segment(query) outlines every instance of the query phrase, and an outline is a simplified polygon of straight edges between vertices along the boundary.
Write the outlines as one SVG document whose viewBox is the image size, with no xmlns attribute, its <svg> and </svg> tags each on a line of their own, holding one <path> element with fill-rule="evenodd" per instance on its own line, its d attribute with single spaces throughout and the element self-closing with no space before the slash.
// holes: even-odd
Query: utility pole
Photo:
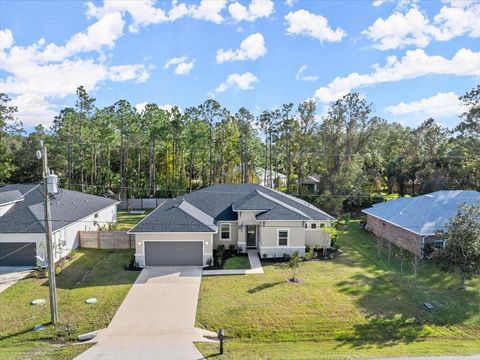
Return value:
<svg viewBox="0 0 480 360">
<path fill-rule="evenodd" d="M 44 202 L 45 227 L 46 231 L 46 240 L 47 252 L 48 270 L 49 292 L 51 319 L 51 324 L 57 324 L 58 318 L 56 288 L 55 265 L 53 251 L 53 238 L 51 220 L 51 214 L 49 197 L 48 180 L 49 173 L 48 166 L 47 149 L 42 140 L 40 143 L 41 150 L 37 151 L 37 158 L 42 159 L 43 167 L 43 180 Z"/>
</svg>

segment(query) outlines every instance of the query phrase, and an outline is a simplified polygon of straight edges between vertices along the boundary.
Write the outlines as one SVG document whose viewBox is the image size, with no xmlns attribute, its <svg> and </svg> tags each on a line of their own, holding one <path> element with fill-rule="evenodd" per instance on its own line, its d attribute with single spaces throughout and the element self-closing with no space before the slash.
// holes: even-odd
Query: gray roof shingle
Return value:
<svg viewBox="0 0 480 360">
<path fill-rule="evenodd" d="M 401 198 L 377 204 L 370 208 L 361 211 L 364 213 L 378 218 L 423 236 L 433 235 L 436 231 L 444 229 L 449 220 L 457 214 L 460 204 L 465 203 L 471 205 L 475 203 L 480 205 L 480 192 L 468 190 L 461 191 L 443 190 L 428 194 L 409 198 Z"/>
<path fill-rule="evenodd" d="M 14 202 L 23 200 L 23 196 L 21 192 L 15 189 L 16 190 L 12 190 L 1 192 L 0 193 L 0 205 L 2 205 Z"/>
<path fill-rule="evenodd" d="M 257 220 L 334 220 L 334 218 L 307 202 L 289 195 L 255 184 L 218 184 L 181 196 L 183 198 L 171 199 L 161 205 L 133 228 L 129 231 L 133 233 L 140 232 L 212 232 L 211 218 L 215 225 L 220 221 L 236 221 L 238 217 L 236 210 L 258 210 Z M 178 205 L 189 210 L 179 212 Z M 182 201 L 186 202 L 181 205 Z"/>
<path fill-rule="evenodd" d="M 0 233 L 41 233 L 45 232 L 44 225 L 44 203 L 43 189 L 41 185 L 31 184 L 28 185 L 22 184 L 16 185 L 8 185 L 0 188 L 0 194 L 16 190 L 22 194 L 24 200 L 18 202 L 0 218 Z M 117 203 L 116 201 L 106 198 L 83 193 L 64 189 L 60 189 L 59 193 L 50 199 L 51 206 L 52 230 L 54 231 L 59 229 Z"/>
</svg>

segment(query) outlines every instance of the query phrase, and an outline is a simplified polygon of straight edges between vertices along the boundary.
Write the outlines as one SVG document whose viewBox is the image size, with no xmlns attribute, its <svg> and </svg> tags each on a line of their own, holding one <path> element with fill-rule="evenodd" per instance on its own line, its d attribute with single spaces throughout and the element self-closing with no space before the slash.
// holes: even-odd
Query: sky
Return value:
<svg viewBox="0 0 480 360">
<path fill-rule="evenodd" d="M 304 1 L 234 0 L 182 1 L 127 0 L 119 1 L 39 1 L 0 0 L 0 92 L 7 93 L 18 108 L 18 117 L 28 129 L 40 124 L 49 126 L 60 109 L 74 105 L 76 87 L 82 84 L 100 107 L 111 105 L 119 99 L 126 99 L 140 111 L 146 103 L 152 102 L 167 108 L 177 104 L 182 110 L 213 97 L 234 113 L 243 105 L 256 114 L 288 102 L 299 103 L 308 99 L 316 100 L 319 120 L 329 103 L 352 91 L 358 92 L 373 105 L 375 115 L 413 127 L 432 116 L 444 126 L 453 127 L 460 121 L 458 115 L 464 111 L 458 97 L 480 83 L 480 1 L 424 1 L 406 0 Z"/>
</svg>

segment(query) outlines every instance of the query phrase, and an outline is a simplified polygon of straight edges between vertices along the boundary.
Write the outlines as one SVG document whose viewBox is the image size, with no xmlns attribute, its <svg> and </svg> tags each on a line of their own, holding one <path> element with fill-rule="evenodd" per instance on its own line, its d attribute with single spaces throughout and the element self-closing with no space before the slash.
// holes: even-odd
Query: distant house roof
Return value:
<svg viewBox="0 0 480 360">
<path fill-rule="evenodd" d="M 377 204 L 370 208 L 361 211 L 364 213 L 378 218 L 422 236 L 434 235 L 436 231 L 442 230 L 451 218 L 457 214 L 460 204 L 465 203 L 471 205 L 476 203 L 480 205 L 480 192 L 468 190 L 458 191 L 444 190 L 410 198 L 402 198 Z"/>
<path fill-rule="evenodd" d="M 306 185 L 314 185 L 319 183 L 320 181 L 320 175 L 314 174 L 306 177 L 305 179 L 301 180 L 301 184 Z"/>
<path fill-rule="evenodd" d="M 157 208 L 129 231 L 133 233 L 148 232 L 213 232 L 217 231 L 218 222 L 225 221 L 236 221 L 238 217 L 238 211 L 255 211 L 257 220 L 335 220 L 331 216 L 307 202 L 292 196 L 255 184 L 218 184 L 190 193 L 178 198 L 168 200 Z"/>
<path fill-rule="evenodd" d="M 0 188 L 0 197 L 14 193 L 20 194 L 23 200 L 17 202 L 2 216 L 0 216 L 0 233 L 44 233 L 44 198 L 42 186 L 37 184 L 18 184 L 16 185 L 8 185 Z M 59 189 L 59 193 L 51 198 L 50 202 L 51 206 L 52 230 L 55 231 L 77 221 L 119 202 L 110 199 L 70 190 Z"/>
</svg>

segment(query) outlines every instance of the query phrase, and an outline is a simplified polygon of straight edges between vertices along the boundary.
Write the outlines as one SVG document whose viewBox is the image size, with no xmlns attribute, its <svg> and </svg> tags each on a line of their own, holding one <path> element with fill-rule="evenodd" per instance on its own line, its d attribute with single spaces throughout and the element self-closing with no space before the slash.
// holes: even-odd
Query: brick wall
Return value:
<svg viewBox="0 0 480 360">
<path fill-rule="evenodd" d="M 418 235 L 394 225 L 372 216 L 368 215 L 367 218 L 367 224 L 366 229 L 376 235 L 384 239 L 392 242 L 398 246 L 403 248 L 419 256 L 422 256 L 422 236 Z"/>
</svg>

